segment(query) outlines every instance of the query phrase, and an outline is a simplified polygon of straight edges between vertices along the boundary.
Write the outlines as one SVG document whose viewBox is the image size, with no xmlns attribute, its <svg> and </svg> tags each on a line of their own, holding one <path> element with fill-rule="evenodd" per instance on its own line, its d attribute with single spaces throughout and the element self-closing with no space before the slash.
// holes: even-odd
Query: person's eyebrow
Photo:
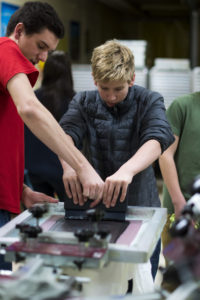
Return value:
<svg viewBox="0 0 200 300">
<path fill-rule="evenodd" d="M 39 42 L 43 44 L 46 48 L 51 48 L 49 46 L 45 41 L 41 40 Z"/>
</svg>

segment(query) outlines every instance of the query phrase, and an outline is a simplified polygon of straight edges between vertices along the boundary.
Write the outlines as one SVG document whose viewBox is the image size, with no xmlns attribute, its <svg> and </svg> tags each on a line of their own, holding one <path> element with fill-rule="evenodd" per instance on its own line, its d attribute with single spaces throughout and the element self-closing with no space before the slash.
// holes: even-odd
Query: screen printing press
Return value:
<svg viewBox="0 0 200 300">
<path fill-rule="evenodd" d="M 35 274 L 38 279 L 44 280 L 45 276 L 51 272 L 52 276 L 49 280 L 58 284 L 58 277 L 67 279 L 67 285 L 70 290 L 74 289 L 74 278 L 76 278 L 82 287 L 80 294 L 84 297 L 107 295 L 123 295 L 126 293 L 128 280 L 139 275 L 143 285 L 140 289 L 140 293 L 153 292 L 153 281 L 149 280 L 151 276 L 149 259 L 157 243 L 166 220 L 167 212 L 165 208 L 127 207 L 125 219 L 115 221 L 103 218 L 102 210 L 95 209 L 87 210 L 87 219 L 83 218 L 79 220 L 70 220 L 70 216 L 66 216 L 66 210 L 63 203 L 54 204 L 36 205 L 31 209 L 25 211 L 11 221 L 0 229 L 0 237 L 1 253 L 5 253 L 5 257 L 7 261 L 18 262 L 23 262 L 26 268 L 19 269 L 16 273 L 19 278 L 24 277 L 27 269 L 30 279 Z M 70 299 L 68 298 L 61 298 L 57 297 L 57 299 Z M 39 295 L 37 299 L 49 299 L 47 298 L 39 298 Z"/>
</svg>

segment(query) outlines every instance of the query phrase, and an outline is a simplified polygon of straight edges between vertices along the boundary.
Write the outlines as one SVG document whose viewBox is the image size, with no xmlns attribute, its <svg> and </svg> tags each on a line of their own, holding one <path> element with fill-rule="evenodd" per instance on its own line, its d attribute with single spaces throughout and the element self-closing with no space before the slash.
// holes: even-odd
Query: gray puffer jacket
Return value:
<svg viewBox="0 0 200 300">
<path fill-rule="evenodd" d="M 75 144 L 79 149 L 83 149 L 84 140 L 88 146 L 87 157 L 91 163 L 103 180 L 118 170 L 127 160 L 131 158 L 142 145 L 149 140 L 154 139 L 159 142 L 163 152 L 174 140 L 170 126 L 166 118 L 163 98 L 159 93 L 151 91 L 139 86 L 135 85 L 130 88 L 127 96 L 125 100 L 111 108 L 107 106 L 101 98 L 97 90 L 78 93 L 73 99 L 70 104 L 68 110 L 61 119 L 60 123 L 65 132 L 71 136 Z M 146 169 L 135 176 L 128 189 L 127 197 L 129 205 L 144 206 L 152 207 L 153 206 L 160 206 L 160 201 L 158 195 L 154 173 L 152 166 Z"/>
</svg>

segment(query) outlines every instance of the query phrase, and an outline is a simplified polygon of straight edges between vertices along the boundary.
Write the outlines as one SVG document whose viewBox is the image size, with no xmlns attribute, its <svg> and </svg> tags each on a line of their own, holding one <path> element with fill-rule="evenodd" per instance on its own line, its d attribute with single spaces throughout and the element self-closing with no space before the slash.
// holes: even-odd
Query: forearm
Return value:
<svg viewBox="0 0 200 300">
<path fill-rule="evenodd" d="M 35 107 L 32 114 L 20 114 L 24 122 L 37 137 L 54 152 L 68 163 L 78 172 L 82 168 L 84 164 L 89 164 L 85 158 L 82 154 L 74 145 L 70 136 L 66 135 L 60 126 L 55 120 L 48 110 L 47 110 L 39 103 L 37 103 L 39 107 Z"/>
<path fill-rule="evenodd" d="M 179 143 L 179 137 L 175 135 L 174 134 L 175 139 L 174 143 L 161 155 L 159 160 L 160 168 L 164 181 L 166 185 L 174 206 L 178 213 L 184 205 L 185 203 L 185 199 L 181 190 L 176 165 L 174 158 L 174 156 L 177 150 Z"/>
<path fill-rule="evenodd" d="M 139 148 L 139 149 L 132 157 L 132 158 L 127 161 L 122 167 L 127 169 L 131 174 L 132 172 L 132 177 L 139 173 L 140 172 L 145 169 L 149 166 L 160 156 L 161 152 L 161 147 L 159 142 L 155 140 L 149 140 Z"/>
<path fill-rule="evenodd" d="M 76 171 L 63 159 L 64 158 L 58 157 L 61 164 L 63 170 L 63 174 L 66 172 L 64 171 L 72 170 Z M 74 145 L 73 139 L 69 136 L 68 135 L 69 139 L 71 139 L 72 144 Z"/>
<path fill-rule="evenodd" d="M 66 134 L 60 126 L 55 120 L 49 112 L 42 106 L 37 115 L 30 118 L 24 117 L 24 121 L 27 125 L 38 138 L 67 163 L 65 165 L 66 167 L 68 163 L 68 172 L 72 173 L 74 178 L 79 178 L 75 181 L 79 180 L 81 184 L 78 184 L 81 186 L 79 193 L 79 198 L 83 198 L 82 194 L 83 195 L 92 199 L 96 198 L 99 201 L 103 192 L 103 187 L 104 183 L 100 177 L 93 168 L 82 153 L 76 148 L 70 136 Z M 35 126 L 35 122 L 37 123 L 37 127 Z M 72 188 L 73 193 L 74 188 Z M 81 188 L 84 190 L 82 192 Z"/>
<path fill-rule="evenodd" d="M 84 166 L 89 164 L 86 159 L 78 149 L 74 145 L 70 137 L 66 135 L 60 126 L 56 121 L 49 111 L 40 103 L 33 92 L 25 74 L 16 74 L 8 83 L 7 87 L 9 92 L 12 97 L 15 104 L 18 112 L 23 121 L 38 138 L 54 152 L 61 157 L 73 167 L 77 172 L 85 167 Z"/>
<path fill-rule="evenodd" d="M 159 142 L 155 140 L 149 140 L 139 148 L 139 150 L 124 164 L 112 175 L 106 178 L 104 192 L 103 202 L 108 209 L 111 206 L 115 206 L 120 190 L 121 190 L 120 202 L 123 202 L 126 196 L 128 186 L 131 182 L 136 174 L 147 168 L 150 165 L 158 158 L 161 152 L 161 148 Z"/>
<path fill-rule="evenodd" d="M 38 100 L 34 94 L 26 75 L 21 73 L 14 76 L 7 84 L 7 88 L 14 102 L 18 112 L 23 121 L 38 138 L 54 152 L 71 166 L 76 172 L 80 180 L 83 187 L 83 193 L 85 197 L 95 198 L 100 199 L 102 196 L 104 183 L 100 177 L 84 156 L 74 145 L 71 138 L 63 131 L 61 127 L 56 121 L 51 114 Z"/>
<path fill-rule="evenodd" d="M 160 168 L 162 176 L 167 188 L 171 198 L 174 206 L 178 205 L 185 201 L 185 200 L 180 187 L 179 180 L 176 167 L 173 156 L 171 156 L 167 153 L 165 153 L 160 157 L 159 162 Z"/>
</svg>

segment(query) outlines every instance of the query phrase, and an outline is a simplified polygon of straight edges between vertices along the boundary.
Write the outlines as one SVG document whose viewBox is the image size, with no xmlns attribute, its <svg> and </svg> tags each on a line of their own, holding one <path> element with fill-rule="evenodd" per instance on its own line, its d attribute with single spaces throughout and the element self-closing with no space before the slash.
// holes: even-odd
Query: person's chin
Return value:
<svg viewBox="0 0 200 300">
<path fill-rule="evenodd" d="M 110 107 L 114 107 L 116 104 L 115 103 L 113 104 L 107 103 L 107 106 Z"/>
</svg>

